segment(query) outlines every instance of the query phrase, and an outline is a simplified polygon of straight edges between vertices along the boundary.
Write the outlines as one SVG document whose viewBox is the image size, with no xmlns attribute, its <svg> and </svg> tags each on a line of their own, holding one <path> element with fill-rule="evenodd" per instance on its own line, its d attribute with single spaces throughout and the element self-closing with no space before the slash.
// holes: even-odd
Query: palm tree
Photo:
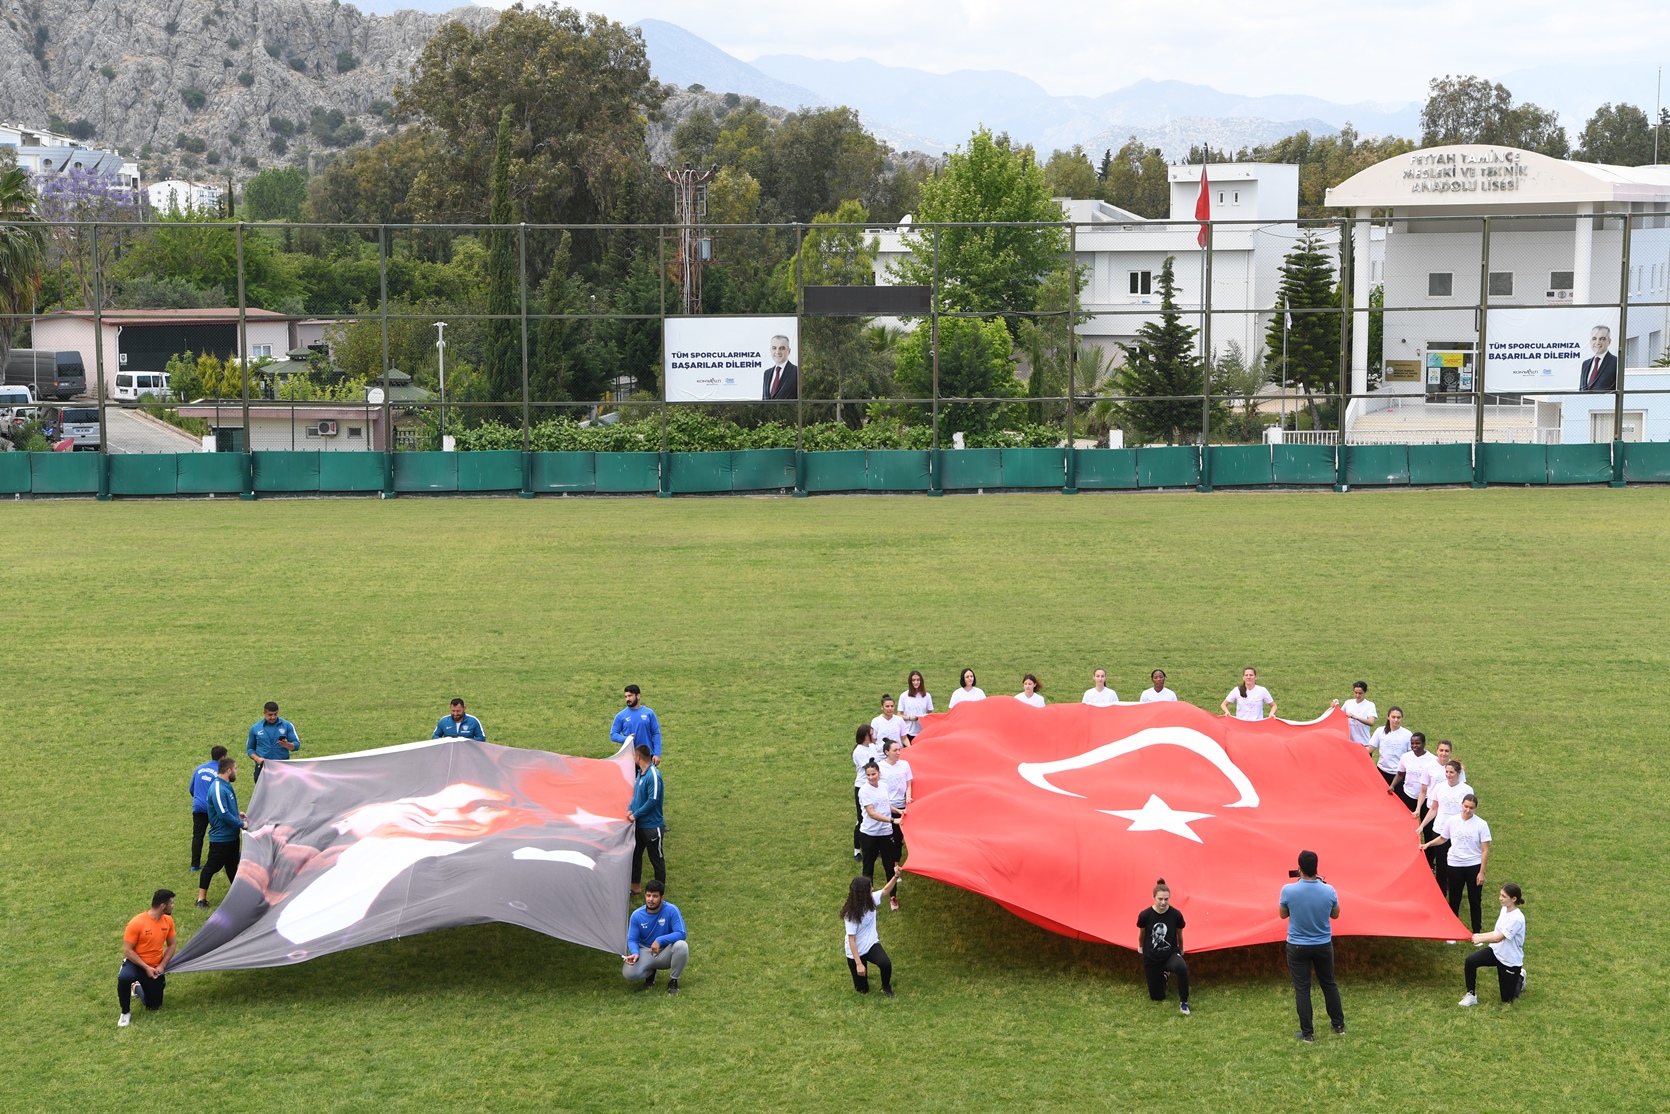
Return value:
<svg viewBox="0 0 1670 1114">
<path fill-rule="evenodd" d="M 40 270 L 46 254 L 45 230 L 34 210 L 36 197 L 29 174 L 24 169 L 15 167 L 0 173 L 0 366 L 4 363 L 23 315 L 32 310 L 40 279 Z"/>
</svg>

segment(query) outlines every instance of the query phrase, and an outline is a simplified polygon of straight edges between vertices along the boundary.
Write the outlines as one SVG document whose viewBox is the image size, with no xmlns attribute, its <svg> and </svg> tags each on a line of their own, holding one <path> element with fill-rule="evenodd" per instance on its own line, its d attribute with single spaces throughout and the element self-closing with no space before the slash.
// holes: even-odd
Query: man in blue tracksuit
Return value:
<svg viewBox="0 0 1670 1114">
<path fill-rule="evenodd" d="M 254 761 L 254 782 L 258 784 L 264 763 L 270 760 L 287 760 L 300 746 L 299 736 L 293 724 L 279 717 L 277 702 L 269 701 L 264 706 L 263 718 L 251 726 L 247 736 L 246 753 Z"/>
<path fill-rule="evenodd" d="M 450 703 L 450 712 L 439 721 L 432 736 L 433 739 L 450 738 L 464 738 L 485 742 L 486 738 L 483 727 L 477 717 L 467 714 L 465 703 L 461 698 L 453 698 Z"/>
<path fill-rule="evenodd" d="M 240 862 L 240 837 L 245 826 L 246 814 L 240 811 L 232 783 L 236 777 L 236 767 L 234 758 L 224 757 L 218 761 L 216 781 L 210 786 L 207 797 L 209 828 L 209 850 L 200 875 L 196 908 L 208 909 L 208 886 L 217 870 L 225 869 L 229 886 L 234 881 Z"/>
<path fill-rule="evenodd" d="M 627 942 L 628 951 L 623 957 L 623 978 L 634 981 L 642 981 L 643 987 L 654 986 L 658 970 L 668 969 L 670 976 L 667 993 L 678 994 L 679 978 L 688 960 L 688 946 L 685 925 L 678 907 L 664 901 L 664 884 L 654 879 L 645 888 L 645 904 L 630 916 Z"/>
<path fill-rule="evenodd" d="M 650 750 L 653 765 L 659 766 L 662 752 L 660 727 L 654 711 L 641 705 L 640 687 L 636 684 L 627 684 L 624 690 L 626 707 L 614 717 L 610 735 L 612 741 L 618 745 L 647 745 Z"/>
<path fill-rule="evenodd" d="M 635 827 L 635 843 L 631 876 L 631 893 L 640 893 L 644 852 L 648 852 L 655 880 L 664 884 L 666 877 L 663 848 L 664 828 L 663 808 L 664 786 L 660 772 L 653 762 L 649 747 L 641 743 L 635 747 L 635 764 L 638 774 L 628 812 Z"/>
<path fill-rule="evenodd" d="M 192 806 L 193 832 L 192 836 L 190 872 L 196 873 L 200 870 L 203 841 L 208 828 L 207 798 L 210 787 L 216 779 L 219 760 L 227 756 L 227 747 L 216 745 L 211 748 L 211 760 L 200 765 L 193 770 L 189 784 Z"/>
</svg>

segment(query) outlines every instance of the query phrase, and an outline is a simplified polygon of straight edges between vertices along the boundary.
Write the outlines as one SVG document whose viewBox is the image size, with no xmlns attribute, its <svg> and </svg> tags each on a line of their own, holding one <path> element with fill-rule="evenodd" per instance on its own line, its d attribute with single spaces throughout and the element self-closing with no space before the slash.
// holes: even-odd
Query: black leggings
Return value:
<svg viewBox="0 0 1670 1114">
<path fill-rule="evenodd" d="M 167 975 L 160 975 L 154 979 L 148 976 L 145 971 L 131 960 L 125 960 L 118 974 L 117 989 L 120 1012 L 127 1015 L 130 1011 L 132 987 L 136 981 L 139 985 L 141 1000 L 148 1010 L 158 1010 L 162 1006 Z"/>
<path fill-rule="evenodd" d="M 194 812 L 192 814 L 193 828 L 190 863 L 193 871 L 197 870 L 202 862 L 202 848 L 208 828 L 208 816 L 206 812 Z"/>
<path fill-rule="evenodd" d="M 892 969 L 889 957 L 879 942 L 861 956 L 867 967 L 866 974 L 860 975 L 855 961 L 849 957 L 847 961 L 855 989 L 860 993 L 868 994 L 870 989 L 869 968 L 879 970 L 883 991 L 890 991 Z"/>
<path fill-rule="evenodd" d="M 881 859 L 884 872 L 883 883 L 892 878 L 897 859 L 894 838 L 891 831 L 886 835 L 879 836 L 861 833 L 860 838 L 862 857 L 861 873 L 874 882 L 874 868 L 877 857 Z"/>
<path fill-rule="evenodd" d="M 655 880 L 665 883 L 666 875 L 663 844 L 664 828 L 660 827 L 653 828 L 637 827 L 635 831 L 635 843 L 632 862 L 631 883 L 637 886 L 642 880 L 643 855 L 647 851 Z"/>
<path fill-rule="evenodd" d="M 1174 952 L 1166 961 L 1155 963 L 1145 961 L 1144 965 L 1150 996 L 1153 1001 L 1164 1001 L 1166 997 L 1166 977 L 1168 972 L 1176 976 L 1179 1002 L 1185 1004 L 1189 1001 L 1189 980 L 1187 967 L 1182 955 Z"/>
<path fill-rule="evenodd" d="M 862 850 L 861 833 L 861 825 L 864 818 L 862 808 L 859 802 L 859 787 L 855 786 L 853 792 L 856 819 L 853 831 L 853 846 L 855 851 Z"/>
<path fill-rule="evenodd" d="M 1458 913 L 1464 888 L 1468 898 L 1472 933 L 1482 932 L 1482 888 L 1477 879 L 1480 872 L 1480 863 L 1466 866 L 1448 865 L 1447 870 L 1447 896 L 1449 906 L 1453 913 Z"/>
<path fill-rule="evenodd" d="M 240 864 L 240 845 L 239 841 L 217 842 L 211 841 L 206 859 L 199 877 L 199 888 L 206 891 L 215 873 L 224 869 L 229 886 L 234 880 Z"/>
<path fill-rule="evenodd" d="M 1501 962 L 1489 945 L 1469 955 L 1465 962 L 1465 977 L 1467 993 L 1476 994 L 1477 971 L 1481 967 L 1489 966 L 1498 968 L 1499 987 L 1502 1003 L 1509 1003 L 1517 999 L 1520 993 L 1524 967 L 1510 967 Z"/>
</svg>

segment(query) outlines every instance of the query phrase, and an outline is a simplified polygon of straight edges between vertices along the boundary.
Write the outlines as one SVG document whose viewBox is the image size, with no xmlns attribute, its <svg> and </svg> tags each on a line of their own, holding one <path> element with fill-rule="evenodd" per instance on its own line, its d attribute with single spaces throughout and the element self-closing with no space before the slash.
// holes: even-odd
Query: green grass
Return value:
<svg viewBox="0 0 1670 1114">
<path fill-rule="evenodd" d="M 0 579 L 10 619 L 0 659 L 11 692 L 0 758 L 0 1012 L 7 1108 L 87 1111 L 200 1103 L 236 1110 L 1017 1109 L 1655 1110 L 1665 1106 L 1665 750 L 1670 489 L 951 498 L 289 501 L 136 504 L 24 503 L 6 507 Z M 897 1001 L 851 993 L 835 915 L 850 874 L 850 732 L 916 666 L 943 703 L 965 663 L 996 693 L 1037 671 L 1051 700 L 1073 698 L 1099 663 L 1127 696 L 1161 663 L 1181 697 L 1211 708 L 1252 661 L 1288 716 L 1308 718 L 1365 676 L 1380 707 L 1400 702 L 1412 726 L 1455 739 L 1494 831 L 1491 879 L 1521 881 L 1528 895 L 1530 994 L 1517 1006 L 1459 1010 L 1463 948 L 1401 940 L 1346 940 L 1338 949 L 1349 1036 L 1297 1047 L 1289 987 L 1274 946 L 1194 956 L 1194 1018 L 1148 1002 L 1133 953 L 1052 937 L 972 894 L 909 879 L 906 911 L 881 925 L 899 977 Z M 163 1011 L 117 1030 L 113 994 L 121 928 L 158 884 L 188 890 L 186 775 L 216 741 L 238 748 L 262 701 L 277 698 L 314 755 L 425 737 L 451 695 L 463 693 L 497 742 L 599 756 L 622 683 L 639 681 L 666 730 L 671 895 L 690 921 L 693 959 L 680 998 L 631 992 L 612 957 L 500 925 L 448 930 L 274 970 L 176 976 Z"/>
</svg>

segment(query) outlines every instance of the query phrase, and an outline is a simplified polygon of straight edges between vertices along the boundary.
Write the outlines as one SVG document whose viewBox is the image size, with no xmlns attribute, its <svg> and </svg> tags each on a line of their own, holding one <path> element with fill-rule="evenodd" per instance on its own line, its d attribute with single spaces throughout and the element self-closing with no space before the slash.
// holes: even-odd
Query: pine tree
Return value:
<svg viewBox="0 0 1670 1114">
<path fill-rule="evenodd" d="M 1203 368 L 1195 343 L 1197 330 L 1184 324 L 1175 303 L 1174 257 L 1167 256 L 1158 279 L 1161 298 L 1160 320 L 1147 322 L 1138 329 L 1135 343 L 1125 346 L 1126 363 L 1118 376 L 1119 392 L 1134 399 L 1124 404 L 1122 414 L 1143 441 L 1164 440 L 1168 445 L 1196 440 L 1201 426 L 1201 407 L 1199 399 L 1204 387 Z M 1222 401 L 1213 401 L 1214 416 L 1223 409 Z"/>
<path fill-rule="evenodd" d="M 1341 330 L 1339 313 L 1339 293 L 1334 265 L 1314 232 L 1307 231 L 1283 260 L 1282 276 L 1265 343 L 1267 367 L 1272 381 L 1297 385 L 1305 391 L 1314 429 L 1318 418 L 1316 394 L 1327 394 L 1339 387 Z M 1286 328 L 1286 363 L 1283 367 L 1284 320 L 1291 311 L 1292 325 Z"/>
<path fill-rule="evenodd" d="M 512 108 L 508 105 L 501 111 L 490 188 L 490 223 L 495 226 L 488 233 L 488 312 L 492 314 L 519 314 L 520 308 L 518 297 L 519 268 L 517 234 L 511 226 L 516 220 L 510 187 L 510 169 L 512 138 Z M 521 398 L 520 324 L 515 320 L 487 320 L 483 333 L 482 369 L 495 402 Z"/>
<path fill-rule="evenodd" d="M 576 350 L 579 346 L 583 323 L 575 320 L 553 319 L 561 315 L 573 315 L 583 312 L 584 295 L 581 284 L 571 272 L 572 237 L 569 231 L 563 230 L 545 284 L 543 312 L 548 317 L 539 323 L 536 338 L 536 353 L 533 362 L 531 391 L 534 399 L 595 401 L 596 392 L 587 392 L 584 385 L 576 382 Z"/>
</svg>

